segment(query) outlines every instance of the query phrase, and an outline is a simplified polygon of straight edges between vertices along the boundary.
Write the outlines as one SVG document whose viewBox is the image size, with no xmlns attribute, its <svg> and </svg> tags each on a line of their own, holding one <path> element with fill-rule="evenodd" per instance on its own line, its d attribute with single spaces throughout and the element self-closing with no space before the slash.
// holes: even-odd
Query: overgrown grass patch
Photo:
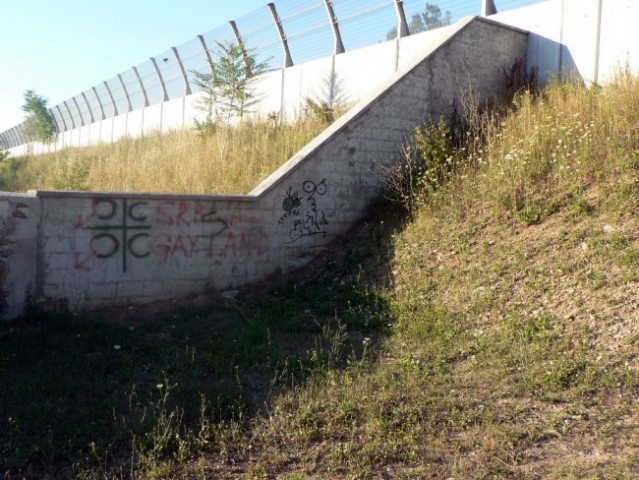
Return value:
<svg viewBox="0 0 639 480">
<path fill-rule="evenodd" d="M 164 133 L 152 132 L 141 138 L 125 138 L 113 143 L 80 148 L 68 148 L 51 153 L 7 159 L 1 162 L 0 188 L 6 191 L 47 190 L 89 190 L 93 191 L 228 194 L 246 194 L 325 128 L 326 124 L 320 120 L 310 117 L 283 124 L 268 119 L 245 122 L 235 127 L 225 128 L 202 137 L 194 130 L 181 130 Z"/>
<path fill-rule="evenodd" d="M 15 332 L 0 338 L 0 417 L 10 429 L 0 430 L 0 449 L 13 474 L 26 474 L 30 463 L 35 474 L 85 478 L 371 479 L 484 478 L 634 478 L 639 467 L 639 384 L 637 266 L 639 220 L 637 216 L 638 84 L 636 79 L 623 77 L 609 87 L 588 90 L 579 85 L 554 85 L 538 95 L 522 93 L 508 115 L 498 117 L 470 155 L 446 172 L 446 179 L 409 206 L 411 220 L 396 231 L 388 226 L 397 211 L 382 203 L 387 215 L 361 234 L 297 282 L 268 293 L 194 311 L 179 311 L 151 322 L 120 323 L 93 318 L 53 317 L 25 332 Z"/>
</svg>

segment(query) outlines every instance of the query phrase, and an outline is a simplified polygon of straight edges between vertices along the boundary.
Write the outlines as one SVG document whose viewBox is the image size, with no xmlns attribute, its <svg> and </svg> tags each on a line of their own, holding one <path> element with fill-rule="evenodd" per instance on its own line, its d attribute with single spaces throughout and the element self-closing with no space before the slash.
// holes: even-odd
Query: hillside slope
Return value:
<svg viewBox="0 0 639 480">
<path fill-rule="evenodd" d="M 393 236 L 392 286 L 379 295 L 388 302 L 389 331 L 369 360 L 355 361 L 340 372 L 330 371 L 276 398 L 267 418 L 253 426 L 254 449 L 246 462 L 271 472 L 296 471 L 290 478 L 633 478 L 639 467 L 639 309 L 639 219 L 639 79 L 621 75 L 612 86 L 589 90 L 579 85 L 553 85 L 539 95 L 525 93 L 516 97 L 514 108 L 507 116 L 484 122 L 485 143 L 472 145 L 450 181 L 440 188 L 415 191 L 418 207 L 406 229 Z"/>
<path fill-rule="evenodd" d="M 513 478 L 635 478 L 639 467 L 639 175 L 639 78 L 623 75 L 605 89 L 556 84 L 537 94 L 521 93 L 503 114 L 466 116 L 473 139 L 460 150 L 449 147 L 445 173 L 433 182 L 432 169 L 408 169 L 418 175 L 396 199 L 411 211 L 404 220 L 388 202 L 375 206 L 375 215 L 287 286 L 156 317 L 150 323 L 134 312 L 102 319 L 67 317 L 15 326 L 0 338 L 0 423 L 0 460 L 5 462 L 6 477 L 109 479 L 113 478 L 450 479 Z M 415 136 L 418 146 L 425 134 L 427 127 Z"/>
</svg>

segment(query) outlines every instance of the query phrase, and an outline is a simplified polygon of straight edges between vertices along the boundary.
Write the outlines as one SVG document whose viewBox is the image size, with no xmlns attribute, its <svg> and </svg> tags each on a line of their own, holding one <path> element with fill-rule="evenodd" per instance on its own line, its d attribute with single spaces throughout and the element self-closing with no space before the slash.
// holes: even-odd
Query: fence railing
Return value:
<svg viewBox="0 0 639 480">
<path fill-rule="evenodd" d="M 488 4 L 490 9 L 497 3 L 500 10 L 537 2 L 538 0 L 282 0 L 263 7 L 195 38 L 177 47 L 173 47 L 141 63 L 50 108 L 59 133 L 76 129 L 106 119 L 189 95 L 198 91 L 193 72 L 209 72 L 216 55 L 218 43 L 241 43 L 255 55 L 257 62 L 266 62 L 269 70 L 281 69 L 312 60 L 341 53 L 435 27 L 440 23 L 451 22 L 465 16 L 485 14 Z M 8 149 L 31 142 L 22 123 L 0 134 L 0 148 Z"/>
</svg>

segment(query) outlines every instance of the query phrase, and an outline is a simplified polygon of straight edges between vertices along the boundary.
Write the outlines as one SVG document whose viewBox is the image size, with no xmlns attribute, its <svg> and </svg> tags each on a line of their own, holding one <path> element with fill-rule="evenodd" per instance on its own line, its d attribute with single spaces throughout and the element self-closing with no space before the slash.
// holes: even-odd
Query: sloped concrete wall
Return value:
<svg viewBox="0 0 639 480">
<path fill-rule="evenodd" d="M 421 59 L 401 71 L 324 132 L 273 174 L 248 196 L 205 196 L 48 192 L 38 192 L 34 211 L 40 212 L 37 234 L 36 269 L 25 277 L 35 276 L 35 296 L 42 302 L 65 302 L 73 309 L 115 304 L 151 302 L 206 292 L 240 288 L 274 274 L 302 266 L 339 235 L 345 233 L 364 213 L 371 200 L 382 194 L 383 167 L 398 161 L 398 146 L 406 134 L 427 118 L 447 117 L 459 96 L 471 88 L 487 101 L 503 92 L 503 70 L 526 53 L 527 33 L 484 19 L 464 19 L 449 29 L 449 33 L 422 52 Z M 17 312 L 20 294 L 13 294 L 7 312 Z M 13 207 L 9 207 L 2 218 L 9 219 Z"/>
</svg>

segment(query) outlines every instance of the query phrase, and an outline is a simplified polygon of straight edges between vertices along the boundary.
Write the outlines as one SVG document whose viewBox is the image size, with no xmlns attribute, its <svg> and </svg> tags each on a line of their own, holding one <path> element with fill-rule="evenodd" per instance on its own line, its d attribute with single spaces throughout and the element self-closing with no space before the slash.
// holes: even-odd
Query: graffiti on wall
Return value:
<svg viewBox="0 0 639 480">
<path fill-rule="evenodd" d="M 119 201 L 112 199 L 95 199 L 92 203 L 91 213 L 85 218 L 79 218 L 75 228 L 83 228 L 92 232 L 87 253 L 83 255 L 76 254 L 76 269 L 84 269 L 92 259 L 106 259 L 117 256 L 121 259 L 122 269 L 126 273 L 129 258 L 144 258 L 150 254 L 140 245 L 148 238 L 151 227 L 147 222 L 148 218 L 146 214 L 147 202 L 129 202 L 126 198 Z"/>
<path fill-rule="evenodd" d="M 289 229 L 289 239 L 284 243 L 292 243 L 297 241 L 304 237 L 312 236 L 321 234 L 325 236 L 328 223 L 324 210 L 318 205 L 318 199 L 326 194 L 327 190 L 326 179 L 317 182 L 307 180 L 302 183 L 302 194 L 299 190 L 293 191 L 292 187 L 288 189 L 282 205 L 284 211 L 277 224 Z"/>
<path fill-rule="evenodd" d="M 117 258 L 124 273 L 132 261 L 153 256 L 164 263 L 174 257 L 189 258 L 202 253 L 207 257 L 235 255 L 239 252 L 261 255 L 268 249 L 268 235 L 260 228 L 255 228 L 239 233 L 233 233 L 229 228 L 230 219 L 220 218 L 211 202 L 172 200 L 156 202 L 138 201 L 127 199 L 100 199 L 92 199 L 90 212 L 78 218 L 75 225 L 76 230 L 90 232 L 88 243 L 81 253 L 75 252 L 75 269 L 80 270 L 89 270 L 94 261 Z"/>
</svg>

